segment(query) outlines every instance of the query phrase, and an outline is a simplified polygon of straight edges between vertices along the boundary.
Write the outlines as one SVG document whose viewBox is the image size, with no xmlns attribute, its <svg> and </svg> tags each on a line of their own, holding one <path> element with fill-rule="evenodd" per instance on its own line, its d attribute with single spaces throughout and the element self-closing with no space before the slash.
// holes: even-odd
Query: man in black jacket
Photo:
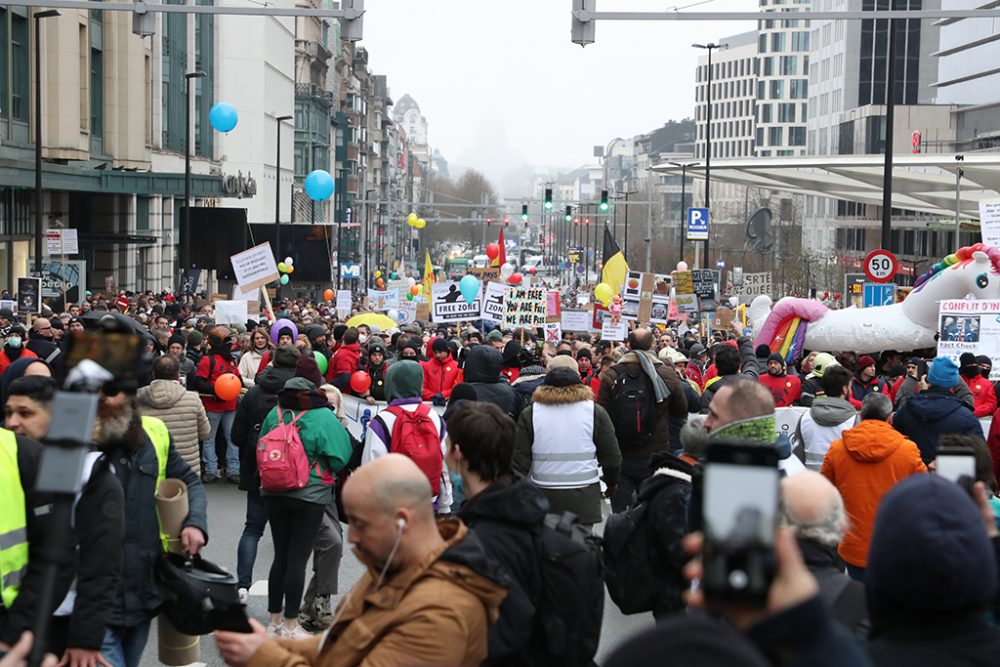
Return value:
<svg viewBox="0 0 1000 667">
<path fill-rule="evenodd" d="M 85 467 L 86 482 L 76 500 L 74 519 L 76 541 L 75 566 L 76 580 L 74 593 L 63 600 L 54 613 L 49 630 L 47 651 L 66 658 L 73 664 L 96 664 L 107 624 L 114 606 L 116 589 L 120 578 L 122 541 L 124 532 L 124 500 L 121 487 L 105 457 L 95 451 L 87 456 Z M 50 377 L 31 376 L 18 379 L 9 386 L 5 407 L 8 417 L 8 425 L 17 435 L 43 440 L 47 433 L 51 415 L 51 404 L 57 385 Z"/>
<path fill-rule="evenodd" d="M 506 378 L 501 377 L 502 357 L 501 353 L 494 348 L 487 345 L 480 345 L 469 351 L 466 357 L 464 372 L 464 381 L 475 389 L 477 401 L 491 403 L 499 407 L 510 416 L 516 419 L 520 412 L 520 402 L 517 395 L 511 387 Z"/>
<path fill-rule="evenodd" d="M 252 582 L 252 575 L 259 541 L 267 524 L 267 509 L 260 495 L 260 480 L 256 457 L 256 448 L 260 434 L 260 428 L 268 414 L 277 405 L 277 394 L 283 388 L 286 381 L 294 377 L 296 364 L 301 354 L 297 347 L 291 345 L 277 348 L 273 356 L 273 363 L 260 374 L 254 387 L 249 390 L 237 408 L 232 429 L 232 441 L 239 449 L 241 464 L 241 475 L 239 488 L 247 492 L 246 513 L 246 522 L 239 542 L 237 556 L 237 575 L 241 599 L 245 600 Z"/>
<path fill-rule="evenodd" d="M 179 479 L 187 485 L 189 513 L 182 525 L 180 543 L 184 551 L 196 555 L 208 540 L 205 491 L 200 480 L 178 453 L 162 422 L 140 419 L 135 387 L 111 384 L 102 388 L 93 439 L 96 448 L 107 456 L 124 491 L 126 515 L 124 548 L 121 555 L 123 566 L 121 581 L 116 592 L 115 607 L 100 651 L 111 664 L 137 667 L 147 641 L 151 621 L 167 598 L 167 592 L 158 582 L 155 572 L 156 563 L 163 549 L 160 537 L 155 495 L 158 482 L 159 457 L 157 441 L 161 447 L 166 436 L 166 455 L 165 478 Z"/>
<path fill-rule="evenodd" d="M 733 379 L 741 375 L 748 376 L 755 380 L 759 379 L 760 371 L 760 361 L 757 359 L 751 339 L 747 337 L 742 337 L 737 341 L 738 349 L 728 344 L 722 344 L 715 358 L 715 365 L 718 372 L 717 378 L 709 381 L 706 385 L 702 395 L 700 408 L 702 413 L 707 413 L 710 405 L 717 391 L 727 384 Z"/>
<path fill-rule="evenodd" d="M 540 665 L 546 662 L 542 648 L 531 644 L 536 623 L 535 606 L 541 595 L 542 586 L 536 540 L 549 508 L 545 495 L 526 479 L 512 474 L 511 466 L 514 444 L 515 424 L 500 408 L 493 404 L 471 401 L 465 401 L 456 405 L 447 422 L 447 462 L 449 471 L 459 474 L 467 498 L 458 515 L 477 536 L 488 554 L 505 568 L 512 577 L 507 596 L 501 605 L 499 621 L 489 627 L 489 657 L 482 665 Z"/>
</svg>

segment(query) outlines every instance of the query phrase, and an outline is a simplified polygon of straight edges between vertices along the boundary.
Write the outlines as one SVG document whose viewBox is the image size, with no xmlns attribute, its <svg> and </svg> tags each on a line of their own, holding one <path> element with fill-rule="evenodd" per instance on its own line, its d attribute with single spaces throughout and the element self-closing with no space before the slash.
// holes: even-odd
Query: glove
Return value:
<svg viewBox="0 0 1000 667">
<path fill-rule="evenodd" d="M 436 393 L 438 394 L 433 395 L 431 400 L 434 406 L 444 406 L 447 404 L 447 400 L 443 396 L 441 393 Z"/>
</svg>

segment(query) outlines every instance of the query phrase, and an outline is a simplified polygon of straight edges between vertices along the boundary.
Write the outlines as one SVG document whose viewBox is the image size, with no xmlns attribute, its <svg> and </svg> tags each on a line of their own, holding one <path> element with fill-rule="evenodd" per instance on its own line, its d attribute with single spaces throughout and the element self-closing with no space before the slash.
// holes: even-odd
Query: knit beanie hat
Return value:
<svg viewBox="0 0 1000 667">
<path fill-rule="evenodd" d="M 324 382 L 316 361 L 312 355 L 300 355 L 295 365 L 295 377 L 300 377 L 307 380 L 317 387 L 321 386 Z"/>
<path fill-rule="evenodd" d="M 870 366 L 876 366 L 876 361 L 872 356 L 868 355 L 864 355 L 859 358 L 856 366 L 859 371 L 869 367 Z"/>
<path fill-rule="evenodd" d="M 767 363 L 774 361 L 780 363 L 784 366 L 786 362 L 780 353 L 775 352 L 770 354 L 767 357 Z"/>
<path fill-rule="evenodd" d="M 433 342 L 431 347 L 433 352 L 446 352 L 450 350 L 447 339 L 441 338 L 435 338 Z"/>
<path fill-rule="evenodd" d="M 592 354 L 589 348 L 582 348 L 576 352 L 576 357 L 578 361 L 582 358 L 593 359 Z"/>
<path fill-rule="evenodd" d="M 296 368 L 298 360 L 301 356 L 300 350 L 296 347 L 292 345 L 285 345 L 277 348 L 273 353 L 273 366 L 281 368 Z"/>
<path fill-rule="evenodd" d="M 397 399 L 418 398 L 422 396 L 423 378 L 423 368 L 417 361 L 407 359 L 397 361 L 389 366 L 385 376 L 385 389 L 386 399 L 390 402 Z"/>
<path fill-rule="evenodd" d="M 203 335 L 198 330 L 194 330 L 189 332 L 187 336 L 187 347 L 195 347 L 199 345 L 203 342 Z"/>
<path fill-rule="evenodd" d="M 958 367 L 953 360 L 948 357 L 938 356 L 932 362 L 927 376 L 928 382 L 932 385 L 942 388 L 949 389 L 957 385 L 960 380 L 958 372 Z"/>
<path fill-rule="evenodd" d="M 180 334 L 174 334 L 169 337 L 168 342 L 168 347 L 174 344 L 178 344 L 182 347 L 186 347 L 186 342 L 184 336 Z"/>
</svg>

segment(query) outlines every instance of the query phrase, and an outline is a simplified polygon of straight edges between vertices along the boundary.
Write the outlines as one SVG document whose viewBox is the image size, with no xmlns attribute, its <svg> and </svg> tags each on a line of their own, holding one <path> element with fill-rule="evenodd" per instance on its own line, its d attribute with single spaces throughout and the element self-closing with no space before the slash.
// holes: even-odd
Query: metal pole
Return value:
<svg viewBox="0 0 1000 667">
<path fill-rule="evenodd" d="M 646 206 L 647 210 L 646 239 L 646 264 L 645 268 L 646 272 L 651 272 L 652 254 L 652 208 L 653 204 L 647 202 Z"/>
<path fill-rule="evenodd" d="M 183 282 L 186 269 L 192 267 L 191 256 L 190 202 L 190 191 L 191 169 L 190 165 L 191 155 L 191 79 L 205 77 L 206 73 L 202 71 L 185 73 L 185 115 L 186 119 L 185 130 L 185 163 L 183 228 L 185 241 L 184 246 L 184 262 L 181 277 Z M 191 285 L 191 293 L 195 291 L 197 285 Z"/>
<path fill-rule="evenodd" d="M 961 205 L 961 179 L 964 174 L 962 168 L 956 168 L 955 213 L 955 217 L 954 246 L 956 251 L 961 247 L 960 238 L 961 226 L 960 228 Z M 956 160 L 961 160 L 964 156 L 956 156 Z"/>
<path fill-rule="evenodd" d="M 892 196 L 893 144 L 895 94 L 895 40 L 896 32 L 894 19 L 889 19 L 888 55 L 886 79 L 885 154 L 883 181 L 883 187 L 881 241 L 882 248 L 892 251 L 891 226 Z"/>
<path fill-rule="evenodd" d="M 712 50 L 714 45 L 710 44 L 707 47 L 708 55 L 707 98 L 706 133 L 705 192 L 705 207 L 709 213 L 709 219 L 711 219 L 710 196 L 710 174 L 711 148 L 712 98 Z M 710 237 L 711 229 L 711 224 L 704 244 L 704 248 L 705 254 L 703 268 L 708 268 L 709 260 Z"/>
<path fill-rule="evenodd" d="M 684 232 L 685 216 L 686 194 L 686 170 L 687 166 L 685 163 L 682 167 L 682 195 L 679 216 L 679 225 L 678 244 L 679 248 L 678 263 L 683 261 L 684 253 Z"/>
<path fill-rule="evenodd" d="M 286 120 L 290 120 L 294 117 L 287 115 L 276 117 L 277 138 L 276 145 L 276 179 L 275 202 L 275 217 L 274 221 L 275 243 L 274 252 L 276 256 L 280 256 L 281 252 L 280 247 L 280 199 L 281 183 L 280 179 L 281 173 L 281 123 Z M 279 301 L 281 297 L 281 285 L 279 281 L 275 289 L 276 293 L 275 300 Z"/>
<path fill-rule="evenodd" d="M 33 17 L 35 24 L 35 88 L 34 92 L 35 96 L 35 219 L 34 252 L 35 256 L 34 269 L 35 274 L 41 276 L 43 251 L 42 240 L 42 214 L 43 202 L 42 179 L 42 119 L 41 86 L 41 64 L 40 19 L 61 16 L 57 10 L 47 10 L 34 13 Z M 13 229 L 13 207 L 9 223 Z M 13 255 L 11 245 L 11 257 Z"/>
<path fill-rule="evenodd" d="M 625 193 L 625 205 L 624 228 L 624 246 L 623 255 L 627 263 L 628 255 L 628 211 L 629 213 L 628 203 L 630 192 L 626 191 Z"/>
</svg>

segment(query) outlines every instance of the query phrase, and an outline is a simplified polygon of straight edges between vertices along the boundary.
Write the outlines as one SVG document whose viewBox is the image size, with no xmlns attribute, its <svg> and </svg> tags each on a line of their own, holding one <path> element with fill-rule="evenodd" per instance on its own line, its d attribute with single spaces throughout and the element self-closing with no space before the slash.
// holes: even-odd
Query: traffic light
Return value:
<svg viewBox="0 0 1000 667">
<path fill-rule="evenodd" d="M 552 194 L 552 188 L 546 188 L 544 192 L 544 209 L 547 211 L 551 211 L 553 207 Z"/>
<path fill-rule="evenodd" d="M 608 197 L 608 190 L 601 190 L 601 196 L 599 206 L 599 210 L 602 212 L 607 212 L 609 208 Z"/>
<path fill-rule="evenodd" d="M 505 228 L 509 226 L 510 220 L 509 216 L 505 216 L 504 219 L 504 226 Z"/>
<path fill-rule="evenodd" d="M 569 204 L 565 208 L 565 221 L 569 223 L 572 219 L 572 208 Z"/>
<path fill-rule="evenodd" d="M 487 226 L 491 226 L 492 222 L 492 217 L 488 217 L 487 216 L 486 221 Z"/>
<path fill-rule="evenodd" d="M 528 208 L 528 204 L 522 204 L 521 214 L 521 218 L 523 222 L 527 223 L 529 217 Z"/>
</svg>

